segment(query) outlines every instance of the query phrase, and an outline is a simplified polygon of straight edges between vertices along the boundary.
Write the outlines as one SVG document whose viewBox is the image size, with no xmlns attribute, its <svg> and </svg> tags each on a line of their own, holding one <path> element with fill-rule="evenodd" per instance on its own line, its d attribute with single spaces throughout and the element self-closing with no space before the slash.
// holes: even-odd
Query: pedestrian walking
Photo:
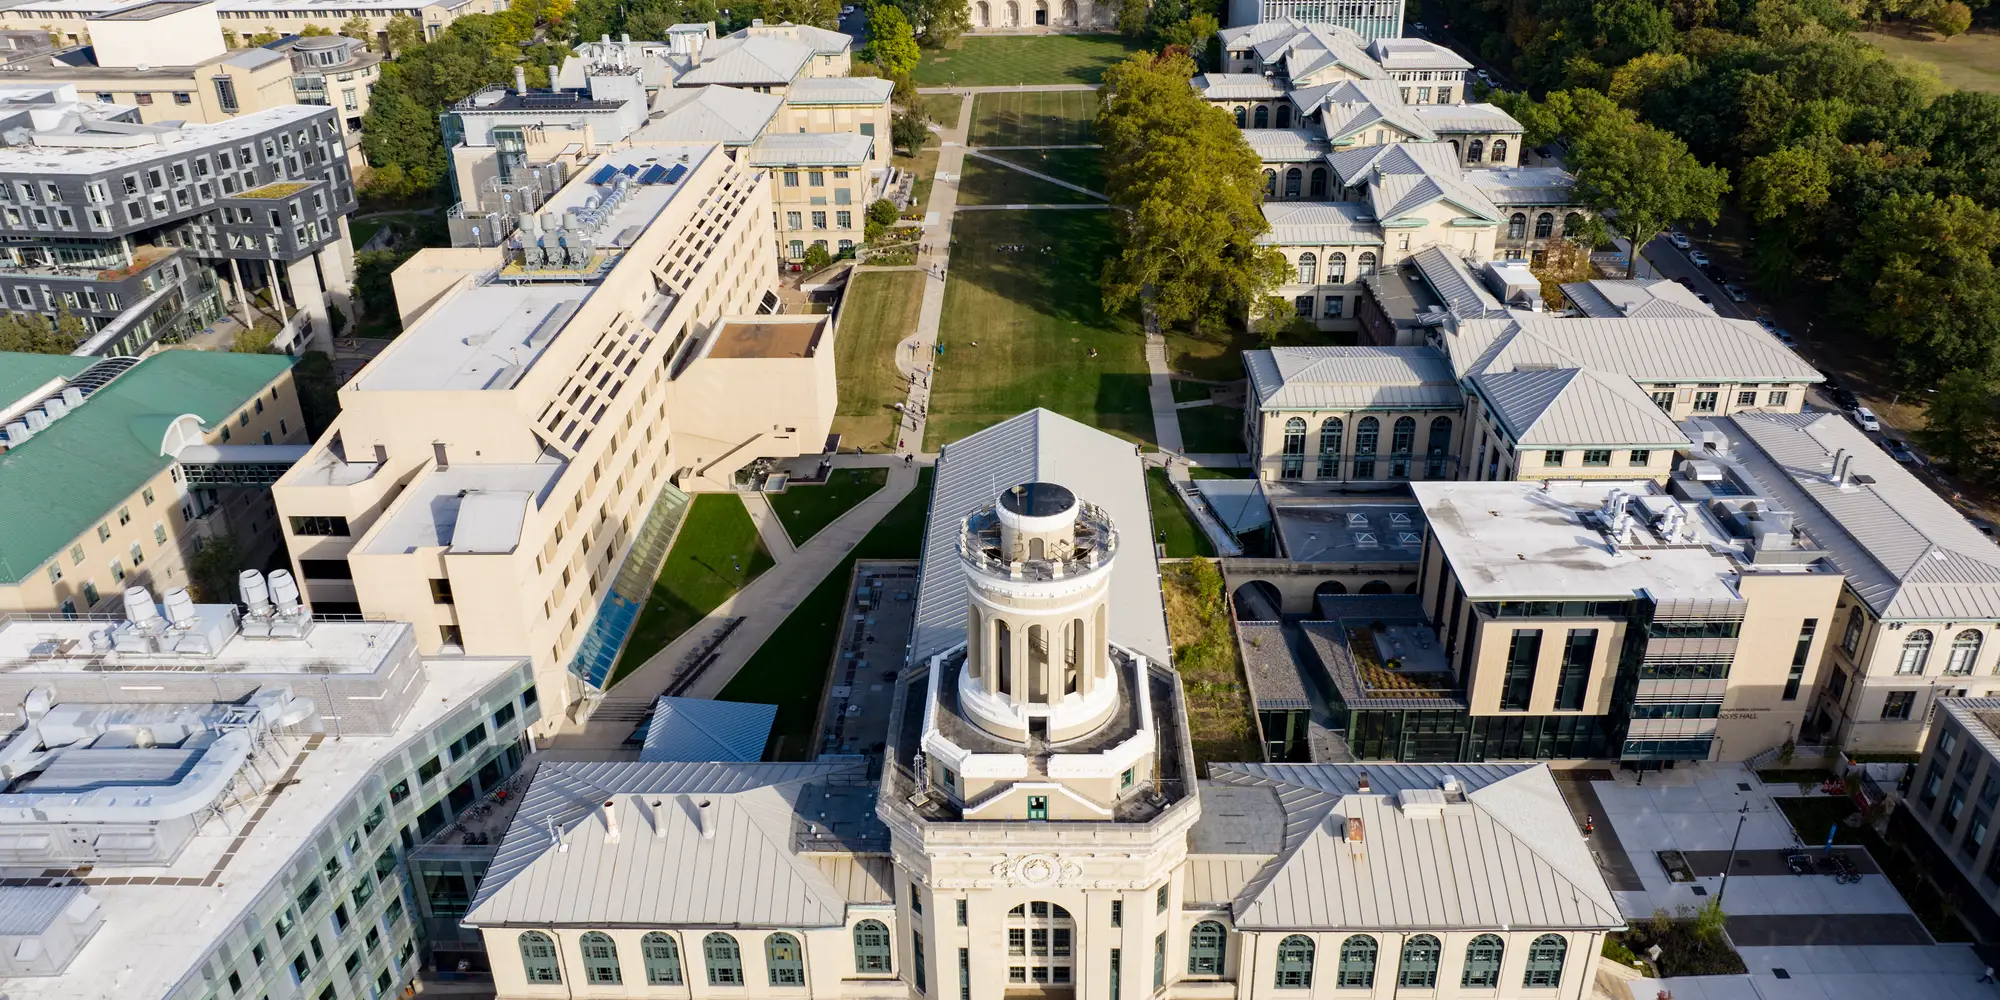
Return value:
<svg viewBox="0 0 2000 1000">
<path fill-rule="evenodd" d="M 1982 975 L 1977 982 L 1984 984 L 1992 984 L 1996 982 L 1995 974 L 1995 970 L 1991 965 L 1984 967 Z"/>
</svg>

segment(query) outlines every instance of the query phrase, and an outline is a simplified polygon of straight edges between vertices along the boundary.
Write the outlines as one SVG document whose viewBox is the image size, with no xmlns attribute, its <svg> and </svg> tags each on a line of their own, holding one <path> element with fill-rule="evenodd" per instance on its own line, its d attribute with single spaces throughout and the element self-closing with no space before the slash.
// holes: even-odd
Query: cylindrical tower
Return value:
<svg viewBox="0 0 2000 1000">
<path fill-rule="evenodd" d="M 966 717 L 995 736 L 1025 743 L 1031 736 L 1059 744 L 1092 734 L 1113 715 L 1121 699 L 1107 641 L 1109 588 L 1118 535 L 1107 514 L 1058 484 L 1030 482 L 1005 490 L 996 504 L 967 517 L 962 527 L 960 553 L 969 586 L 967 666 L 959 673 L 959 700 Z"/>
</svg>

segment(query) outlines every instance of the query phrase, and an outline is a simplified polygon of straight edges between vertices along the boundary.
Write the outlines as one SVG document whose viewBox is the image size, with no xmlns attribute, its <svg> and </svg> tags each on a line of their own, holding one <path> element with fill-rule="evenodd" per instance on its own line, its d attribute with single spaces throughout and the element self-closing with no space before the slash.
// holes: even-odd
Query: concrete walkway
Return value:
<svg viewBox="0 0 2000 1000">
<path fill-rule="evenodd" d="M 1115 207 L 1106 203 L 1050 204 L 1014 203 L 1012 204 L 978 205 L 957 206 L 957 211 L 1038 210 L 1106 210 Z"/>
<path fill-rule="evenodd" d="M 549 748 L 562 753 L 618 750 L 636 723 L 673 680 L 676 666 L 729 617 L 744 619 L 720 645 L 718 658 L 682 696 L 700 698 L 715 698 L 755 652 L 780 627 L 788 615 L 917 484 L 917 469 L 893 455 L 841 456 L 835 467 L 889 467 L 888 484 L 814 535 L 788 559 L 764 573 L 722 603 L 704 619 L 613 685 L 593 712 L 597 724 L 557 736 Z"/>
<path fill-rule="evenodd" d="M 1168 360 L 1166 340 L 1151 307 L 1151 293 L 1149 289 L 1142 293 L 1142 316 L 1145 332 L 1144 355 L 1150 375 L 1149 398 L 1155 424 L 1156 441 L 1165 457 L 1170 478 L 1180 482 L 1190 478 L 1184 459 L 1184 447 L 1171 386 L 1172 375 Z"/>
<path fill-rule="evenodd" d="M 941 145 L 923 227 L 918 263 L 928 274 L 915 332 L 897 345 L 895 363 L 908 382 L 908 393 L 899 425 L 897 453 L 907 455 L 923 452 L 931 378 L 943 308 L 953 218 L 957 210 L 957 198 L 974 101 L 962 101 L 958 119 L 949 129 L 940 129 Z"/>
<path fill-rule="evenodd" d="M 970 148 L 967 153 L 984 161 L 999 165 L 1021 173 L 1100 200 L 1108 202 L 1108 197 L 1101 193 L 1032 169 L 1020 164 L 990 155 L 980 149 Z"/>
<path fill-rule="evenodd" d="M 761 493 L 743 493 L 742 497 L 746 510 L 759 533 L 760 538 L 778 566 L 782 567 L 791 559 L 796 550 L 782 522 L 777 516 L 767 497 Z"/>
<path fill-rule="evenodd" d="M 989 93 L 1018 93 L 1040 91 L 1095 91 L 1099 89 L 1098 85 L 1084 84 L 1039 84 L 1033 85 L 1022 84 L 1016 85 L 962 86 L 919 88 L 919 94 L 964 94 L 971 95 Z M 966 101 L 968 109 L 972 102 Z"/>
</svg>

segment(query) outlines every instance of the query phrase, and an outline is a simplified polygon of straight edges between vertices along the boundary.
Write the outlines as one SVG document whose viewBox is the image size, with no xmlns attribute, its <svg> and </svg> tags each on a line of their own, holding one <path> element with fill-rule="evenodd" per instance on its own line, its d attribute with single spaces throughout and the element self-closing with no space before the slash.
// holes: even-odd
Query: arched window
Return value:
<svg viewBox="0 0 2000 1000">
<path fill-rule="evenodd" d="M 1542 212 L 1537 217 L 1535 227 L 1535 238 L 1540 239 L 1546 239 L 1552 236 L 1554 223 L 1554 215 L 1549 212 Z"/>
<path fill-rule="evenodd" d="M 1333 284 L 1345 283 L 1347 276 L 1347 259 L 1344 253 L 1336 252 L 1329 255 L 1327 263 L 1327 282 Z"/>
<path fill-rule="evenodd" d="M 1322 167 L 1315 167 L 1310 175 L 1309 184 L 1309 196 L 1315 198 L 1322 198 L 1326 196 L 1327 192 L 1328 171 Z"/>
<path fill-rule="evenodd" d="M 1366 277 L 1374 274 L 1377 266 L 1377 255 L 1372 252 L 1363 252 L 1358 259 L 1358 270 L 1357 277 Z"/>
<path fill-rule="evenodd" d="M 1234 114 L 1236 126 L 1240 129 L 1247 125 L 1247 111 L 1245 107 L 1238 106 L 1235 110 Z"/>
<path fill-rule="evenodd" d="M 1507 156 L 1507 144 L 1505 140 L 1497 139 L 1492 143 L 1490 161 L 1497 163 L 1505 163 Z"/>
<path fill-rule="evenodd" d="M 1317 283 L 1317 256 L 1313 253 L 1308 251 L 1299 255 L 1297 263 L 1297 280 L 1299 284 L 1309 285 Z"/>
<path fill-rule="evenodd" d="M 1372 988 L 1374 981 L 1378 949 L 1377 941 L 1369 935 L 1352 935 L 1342 943 L 1335 986 L 1342 988 Z"/>
<path fill-rule="evenodd" d="M 1478 163 L 1483 161 L 1484 145 L 1483 140 L 1473 138 L 1468 144 L 1466 156 L 1466 161 L 1470 163 Z"/>
<path fill-rule="evenodd" d="M 1267 169 L 1264 172 L 1265 186 L 1265 194 L 1267 198 L 1275 198 L 1277 191 L 1277 175 L 1275 170 Z"/>
<path fill-rule="evenodd" d="M 1929 630 L 1919 629 L 1909 635 L 1904 642 L 1897 674 L 1923 674 L 1933 642 L 1933 636 Z"/>
<path fill-rule="evenodd" d="M 683 982 L 677 943 L 670 936 L 659 932 L 650 932 L 641 939 L 641 949 L 649 985 L 679 985 Z"/>
<path fill-rule="evenodd" d="M 1399 965 L 1398 986 L 1407 988 L 1432 989 L 1436 988 L 1441 952 L 1441 945 L 1438 938 L 1427 934 L 1419 934 L 1408 939 L 1405 943 Z"/>
<path fill-rule="evenodd" d="M 1356 456 L 1352 467 L 1352 478 L 1360 480 L 1375 479 L 1375 455 L 1378 449 L 1379 433 L 1379 421 L 1373 416 L 1364 418 L 1358 422 L 1355 443 Z"/>
<path fill-rule="evenodd" d="M 1954 639 L 1945 673 L 1949 675 L 1965 675 L 1973 672 L 1982 644 L 1982 634 L 1976 630 L 1966 630 L 1959 633 Z"/>
<path fill-rule="evenodd" d="M 1560 985 L 1567 945 L 1564 937 L 1554 934 L 1544 934 L 1536 939 L 1531 946 L 1523 982 L 1524 987 L 1535 988 L 1552 988 Z"/>
<path fill-rule="evenodd" d="M 1462 981 L 1463 988 L 1498 988 L 1504 949 L 1503 939 L 1494 934 L 1483 934 L 1474 938 L 1467 946 Z"/>
<path fill-rule="evenodd" d="M 1264 129 L 1269 127 L 1269 110 L 1267 106 L 1259 105 L 1254 112 L 1254 127 L 1258 129 Z"/>
<path fill-rule="evenodd" d="M 1411 456 L 1413 452 L 1416 422 L 1413 417 L 1405 416 L 1397 419 L 1392 428 L 1391 457 L 1391 478 L 1408 478 L 1410 472 Z"/>
<path fill-rule="evenodd" d="M 1294 167 L 1287 170 L 1285 176 L 1285 197 L 1295 199 L 1300 197 L 1303 174 L 1300 168 Z"/>
<path fill-rule="evenodd" d="M 1387 581 L 1379 580 L 1371 580 L 1361 587 L 1359 593 L 1365 595 L 1385 595 L 1393 593 L 1393 589 Z"/>
<path fill-rule="evenodd" d="M 588 932 L 580 938 L 580 949 L 583 959 L 586 983 L 615 985 L 622 983 L 615 944 L 609 936 L 600 932 Z"/>
<path fill-rule="evenodd" d="M 1566 214 L 1563 221 L 1564 235 L 1568 237 L 1574 237 L 1583 224 L 1583 218 L 1580 213 L 1572 212 Z"/>
<path fill-rule="evenodd" d="M 1283 939 L 1278 946 L 1274 987 L 1281 989 L 1310 989 L 1312 985 L 1314 957 L 1314 942 L 1304 935 L 1292 935 Z"/>
<path fill-rule="evenodd" d="M 1290 127 L 1291 123 L 1291 110 L 1289 105 L 1283 104 L 1279 104 L 1276 110 L 1276 127 L 1281 129 Z"/>
<path fill-rule="evenodd" d="M 892 972 L 892 949 L 888 930 L 882 922 L 869 919 L 858 922 L 853 929 L 856 973 L 861 974 L 884 974 Z"/>
<path fill-rule="evenodd" d="M 1516 213 L 1512 215 L 1509 221 L 1507 235 L 1509 239 L 1519 240 L 1525 238 L 1527 221 L 1525 213 Z"/>
<path fill-rule="evenodd" d="M 1857 605 L 1851 612 L 1845 628 L 1841 645 L 1843 650 L 1852 658 L 1857 652 L 1865 623 L 1862 611 Z"/>
<path fill-rule="evenodd" d="M 1292 455 L 1303 455 L 1305 448 L 1306 425 L 1303 418 L 1293 417 L 1286 422 L 1283 449 L 1285 454 Z"/>
<path fill-rule="evenodd" d="M 1196 924 L 1190 933 L 1188 960 L 1188 974 L 1199 976 L 1221 976 L 1224 972 L 1224 947 L 1227 932 L 1221 923 L 1214 921 L 1203 921 Z"/>
<path fill-rule="evenodd" d="M 1438 416 L 1431 421 L 1427 445 L 1427 459 L 1426 478 L 1436 479 L 1445 477 L 1451 444 L 1452 432 L 1452 421 L 1450 417 Z"/>
<path fill-rule="evenodd" d="M 1320 428 L 1318 478 L 1328 479 L 1337 477 L 1344 428 L 1343 421 L 1339 418 L 1330 417 L 1323 420 Z"/>
<path fill-rule="evenodd" d="M 709 986 L 744 986 L 741 958 L 736 940 L 726 933 L 715 932 L 706 936 L 703 941 L 703 950 Z"/>
<path fill-rule="evenodd" d="M 803 954 L 798 939 L 787 933 L 780 932 L 768 935 L 766 941 L 766 957 L 770 986 L 804 986 Z"/>
<path fill-rule="evenodd" d="M 536 931 L 529 931 L 520 935 L 518 941 L 523 963 L 525 979 L 529 984 L 560 984 L 562 980 L 557 960 L 555 946 L 551 938 L 546 934 Z"/>
</svg>

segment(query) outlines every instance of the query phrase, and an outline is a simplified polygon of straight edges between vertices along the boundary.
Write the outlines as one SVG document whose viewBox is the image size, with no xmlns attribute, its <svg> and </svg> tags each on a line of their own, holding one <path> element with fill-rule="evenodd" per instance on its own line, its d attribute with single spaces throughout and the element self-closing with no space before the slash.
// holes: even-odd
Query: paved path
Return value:
<svg viewBox="0 0 2000 1000">
<path fill-rule="evenodd" d="M 761 539 L 777 565 L 782 567 L 792 558 L 796 550 L 782 522 L 777 516 L 767 497 L 761 493 L 744 493 L 742 497 L 746 510 L 758 531 Z"/>
<path fill-rule="evenodd" d="M 965 86 L 933 87 L 919 88 L 919 94 L 953 94 L 1016 93 L 1042 91 L 1095 91 L 1099 89 L 1098 85 L 1082 84 L 1046 84 L 1028 85 L 1015 85 Z M 967 101 L 968 109 L 973 102 Z"/>
<path fill-rule="evenodd" d="M 967 150 L 964 143 L 971 124 L 973 101 L 962 101 L 958 119 L 949 129 L 940 129 L 941 146 L 923 227 L 918 263 L 931 277 L 925 284 L 916 331 L 896 346 L 896 365 L 908 382 L 908 394 L 899 424 L 897 453 L 907 455 L 923 451 L 932 371 L 943 310 L 952 222 L 956 212 L 960 175 Z"/>
<path fill-rule="evenodd" d="M 958 206 L 956 211 L 1039 210 L 1106 210 L 1115 206 L 1103 203 L 1052 204 L 1013 203 L 1011 204 L 977 205 Z"/>
<path fill-rule="evenodd" d="M 1098 149 L 1104 148 L 1099 144 L 1054 144 L 1052 145 L 1032 145 L 1010 146 L 992 145 L 976 147 L 981 150 L 994 151 L 1028 151 L 1049 150 Z"/>
<path fill-rule="evenodd" d="M 966 150 L 969 154 L 987 162 L 993 163 L 1065 188 L 1108 202 L 1107 196 L 1103 194 L 1011 161 L 989 155 L 980 149 L 973 148 Z"/>
<path fill-rule="evenodd" d="M 673 679 L 676 665 L 727 618 L 740 617 L 744 620 L 721 645 L 719 657 L 683 695 L 689 697 L 714 698 L 745 663 L 782 624 L 788 615 L 917 484 L 917 470 L 894 455 L 839 456 L 835 467 L 887 466 L 890 470 L 888 484 L 800 545 L 789 559 L 765 572 L 713 610 L 711 614 L 615 684 L 606 694 L 591 716 L 602 723 L 556 736 L 552 748 L 565 753 L 614 750 L 621 746 L 631 729 Z"/>
<path fill-rule="evenodd" d="M 1145 331 L 1144 355 L 1150 375 L 1149 396 L 1155 424 L 1156 439 L 1167 460 L 1169 477 L 1176 480 L 1186 480 L 1190 478 L 1184 461 L 1178 462 L 1173 459 L 1183 458 L 1184 446 L 1171 386 L 1172 373 L 1169 366 L 1166 340 L 1151 307 L 1151 293 L 1148 289 L 1142 296 L 1142 315 Z"/>
</svg>

